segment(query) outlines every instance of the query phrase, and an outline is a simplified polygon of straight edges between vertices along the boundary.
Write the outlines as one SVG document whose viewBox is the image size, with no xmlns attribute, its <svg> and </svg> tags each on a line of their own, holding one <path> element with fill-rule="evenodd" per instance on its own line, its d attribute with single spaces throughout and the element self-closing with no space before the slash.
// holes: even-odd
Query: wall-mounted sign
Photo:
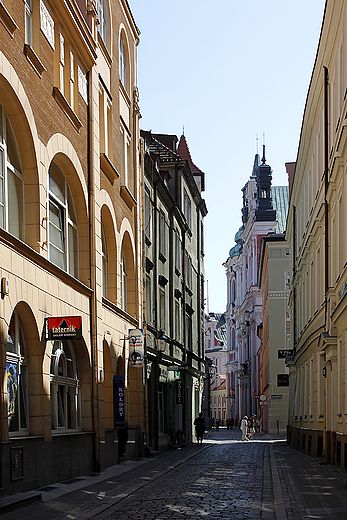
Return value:
<svg viewBox="0 0 347 520">
<path fill-rule="evenodd" d="M 278 359 L 284 358 L 284 359 L 288 356 L 293 356 L 294 354 L 294 350 L 292 349 L 281 349 L 283 350 L 278 350 Z"/>
<path fill-rule="evenodd" d="M 129 366 L 134 367 L 143 368 L 144 351 L 143 344 L 144 344 L 143 337 L 143 329 L 130 329 L 128 338 L 129 340 Z"/>
<path fill-rule="evenodd" d="M 71 316 L 69 317 L 55 317 L 47 318 L 46 321 L 47 326 L 46 329 L 46 340 L 82 339 L 82 316 Z"/>
<path fill-rule="evenodd" d="M 280 387 L 289 386 L 289 375 L 287 374 L 277 374 L 277 386 Z"/>
<path fill-rule="evenodd" d="M 124 376 L 120 376 L 114 375 L 113 378 L 113 392 L 114 414 L 114 427 L 123 426 L 125 421 L 125 397 L 124 380 Z"/>
<path fill-rule="evenodd" d="M 271 399 L 282 399 L 282 395 L 271 395 Z"/>
<path fill-rule="evenodd" d="M 183 404 L 183 388 L 182 379 L 178 379 L 175 381 L 176 389 L 176 404 Z"/>
</svg>

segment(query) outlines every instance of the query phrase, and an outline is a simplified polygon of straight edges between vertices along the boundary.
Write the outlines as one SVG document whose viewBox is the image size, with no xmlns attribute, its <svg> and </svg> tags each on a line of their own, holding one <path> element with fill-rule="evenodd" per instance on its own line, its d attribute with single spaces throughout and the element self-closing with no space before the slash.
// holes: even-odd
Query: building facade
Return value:
<svg viewBox="0 0 347 520">
<path fill-rule="evenodd" d="M 0 327 L 2 394 L 0 413 L 1 462 L 0 486 L 5 493 L 24 491 L 107 467 L 126 455 L 125 446 L 127 435 L 132 442 L 128 450 L 142 450 L 145 430 L 142 371 L 129 362 L 129 344 L 136 345 L 141 358 L 142 326 L 142 296 L 141 171 L 139 165 L 139 112 L 136 82 L 136 50 L 139 40 L 139 32 L 126 0 L 69 3 L 45 0 L 9 1 L 0 2 L 0 220 L 0 276 L 1 280 Z"/>
<path fill-rule="evenodd" d="M 290 371 L 290 412 L 289 437 L 292 446 L 323 457 L 342 468 L 347 469 L 347 342 L 346 273 L 347 245 L 344 229 L 347 209 L 346 156 L 346 136 L 345 127 L 347 71 L 346 65 L 347 17 L 347 2 L 340 0 L 336 2 L 327 0 L 319 44 L 306 102 L 294 175 L 291 175 L 291 194 L 286 237 L 291 246 L 293 275 L 290 302 L 293 319 L 291 338 L 291 345 L 294 350 L 293 358 L 287 361 Z"/>
<path fill-rule="evenodd" d="M 227 326 L 227 394 L 232 396 L 231 412 L 233 416 L 241 417 L 259 413 L 259 401 L 253 396 L 258 396 L 260 387 L 259 374 L 259 362 L 258 353 L 260 346 L 258 331 L 263 319 L 262 308 L 262 295 L 258 285 L 258 268 L 262 237 L 278 231 L 282 233 L 285 220 L 283 213 L 285 206 L 285 192 L 289 196 L 285 187 L 272 187 L 272 169 L 266 162 L 264 145 L 262 159 L 256 154 L 253 166 L 252 174 L 243 189 L 242 226 L 235 236 L 236 245 L 230 250 L 228 260 L 223 264 L 226 269 L 227 285 L 227 307 L 225 315 Z"/>
<path fill-rule="evenodd" d="M 273 234 L 262 238 L 259 266 L 258 285 L 262 292 L 263 321 L 258 333 L 261 339 L 261 345 L 258 353 L 259 375 L 259 397 L 260 413 L 263 431 L 270 434 L 285 434 L 287 430 L 289 407 L 289 370 L 286 366 L 286 357 L 292 355 L 290 347 L 290 329 L 291 323 L 289 305 L 291 270 L 290 253 L 289 246 L 285 239 L 284 234 Z"/>
<path fill-rule="evenodd" d="M 145 256 L 144 260 L 145 308 L 144 321 L 146 333 L 146 382 L 148 401 L 148 443 L 151 450 L 165 449 L 170 445 L 193 440 L 193 422 L 201 409 L 203 384 L 205 369 L 204 324 L 204 218 L 208 212 L 201 194 L 204 188 L 204 173 L 196 167 L 192 161 L 185 136 L 181 136 L 178 146 L 177 136 L 141 131 L 144 147 L 144 214 Z"/>
<path fill-rule="evenodd" d="M 211 404 L 210 409 L 205 418 L 219 419 L 224 421 L 230 417 L 231 412 L 230 408 L 231 402 L 230 400 L 231 396 L 226 394 L 226 324 L 224 314 L 210 312 L 208 315 L 205 315 L 205 353 L 207 360 L 207 365 L 209 368 L 209 373 L 206 382 L 205 392 L 207 395 L 207 385 L 209 385 L 211 398 Z"/>
</svg>

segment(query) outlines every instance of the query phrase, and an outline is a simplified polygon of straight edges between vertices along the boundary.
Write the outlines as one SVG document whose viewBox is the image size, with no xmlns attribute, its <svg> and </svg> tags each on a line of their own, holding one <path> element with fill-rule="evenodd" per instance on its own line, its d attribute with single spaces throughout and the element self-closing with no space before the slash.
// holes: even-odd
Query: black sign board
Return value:
<svg viewBox="0 0 347 520">
<path fill-rule="evenodd" d="M 278 359 L 284 358 L 284 359 L 288 356 L 293 356 L 294 354 L 294 350 L 292 349 L 281 349 L 283 350 L 278 350 Z"/>
<path fill-rule="evenodd" d="M 289 386 L 289 374 L 277 374 L 277 385 L 278 387 L 282 387 Z"/>
<path fill-rule="evenodd" d="M 114 413 L 114 427 L 116 428 L 124 425 L 125 421 L 125 387 L 124 376 L 120 376 L 114 375 L 113 378 L 113 391 Z"/>
</svg>

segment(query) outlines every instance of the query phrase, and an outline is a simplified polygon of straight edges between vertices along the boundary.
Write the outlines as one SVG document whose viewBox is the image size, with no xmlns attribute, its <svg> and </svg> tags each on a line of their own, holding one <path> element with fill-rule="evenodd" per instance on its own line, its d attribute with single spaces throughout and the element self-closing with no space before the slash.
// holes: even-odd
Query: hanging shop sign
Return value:
<svg viewBox="0 0 347 520">
<path fill-rule="evenodd" d="M 82 339 L 82 316 L 70 316 L 68 317 L 51 317 L 46 319 L 46 340 L 53 340 L 76 339 Z"/>
<path fill-rule="evenodd" d="M 278 359 L 284 359 L 289 356 L 293 356 L 294 354 L 294 350 L 292 349 L 281 349 L 283 350 L 278 350 Z"/>
<path fill-rule="evenodd" d="M 113 375 L 113 392 L 114 414 L 114 427 L 116 428 L 124 425 L 125 419 L 125 387 L 124 376 L 120 375 Z"/>
<path fill-rule="evenodd" d="M 135 367 L 142 368 L 144 363 L 144 349 L 143 344 L 144 346 L 143 329 L 130 329 L 128 334 L 129 344 L 129 367 Z"/>
</svg>

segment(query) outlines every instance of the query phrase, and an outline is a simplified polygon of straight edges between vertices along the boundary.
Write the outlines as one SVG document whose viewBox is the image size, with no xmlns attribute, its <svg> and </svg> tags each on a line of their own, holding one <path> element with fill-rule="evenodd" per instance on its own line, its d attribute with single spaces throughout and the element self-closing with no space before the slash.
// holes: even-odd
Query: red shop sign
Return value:
<svg viewBox="0 0 347 520">
<path fill-rule="evenodd" d="M 47 318 L 46 339 L 49 340 L 76 339 L 82 339 L 82 316 L 71 316 L 69 317 L 55 317 Z"/>
</svg>

